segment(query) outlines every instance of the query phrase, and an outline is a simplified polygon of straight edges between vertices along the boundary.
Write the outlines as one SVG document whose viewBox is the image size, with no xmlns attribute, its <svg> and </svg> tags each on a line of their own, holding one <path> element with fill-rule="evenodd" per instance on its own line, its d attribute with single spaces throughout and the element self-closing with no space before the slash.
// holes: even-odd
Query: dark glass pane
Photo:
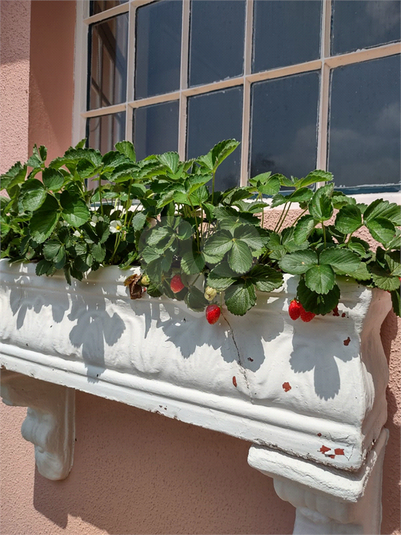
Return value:
<svg viewBox="0 0 401 535">
<path fill-rule="evenodd" d="M 242 109 L 243 91 L 242 86 L 188 98 L 187 158 L 192 158 L 205 154 L 217 143 L 223 140 L 232 138 L 241 141 L 242 137 Z M 241 151 L 238 147 L 220 166 L 216 174 L 215 190 L 222 190 L 239 185 L 240 173 Z"/>
<path fill-rule="evenodd" d="M 133 138 L 137 156 L 138 159 L 142 159 L 149 155 L 178 150 L 178 122 L 179 106 L 178 101 L 173 101 L 155 105 L 138 108 L 134 112 L 134 125 Z"/>
<path fill-rule="evenodd" d="M 254 6 L 254 27 L 252 73 L 304 62 L 316 59 L 320 56 L 320 36 L 322 1 L 318 0 L 256 0 Z"/>
<path fill-rule="evenodd" d="M 244 46 L 245 18 L 245 0 L 192 0 L 191 4 L 189 86 L 204 84 L 238 76 L 243 74 Z"/>
<path fill-rule="evenodd" d="M 334 70 L 332 76 L 328 168 L 333 173 L 336 185 L 343 189 L 359 187 L 355 192 L 397 190 L 400 179 L 400 56 L 396 55 L 363 63 L 345 66 Z"/>
<path fill-rule="evenodd" d="M 89 109 L 94 109 L 120 103 L 125 101 L 126 97 L 127 57 L 128 33 L 128 14 L 123 14 L 90 26 L 89 37 L 90 62 L 89 67 L 89 88 L 88 103 Z"/>
<path fill-rule="evenodd" d="M 332 54 L 338 54 L 400 40 L 400 10 L 401 4 L 399 0 L 333 0 L 332 9 L 332 42 L 331 44 Z"/>
<path fill-rule="evenodd" d="M 90 15 L 94 15 L 114 7 L 124 3 L 128 2 L 128 0 L 91 0 L 90 5 Z"/>
<path fill-rule="evenodd" d="M 136 64 L 135 87 L 135 98 L 142 98 L 170 92 L 179 89 L 180 85 L 181 26 L 182 22 L 182 0 L 164 0 L 138 8 L 136 18 Z"/>
<path fill-rule="evenodd" d="M 125 139 L 125 113 L 121 111 L 121 113 L 106 115 L 94 118 L 89 118 L 87 121 L 87 135 L 89 147 L 100 150 L 102 154 L 103 154 L 113 149 L 115 144 L 120 141 Z"/>
<path fill-rule="evenodd" d="M 315 72 L 290 76 L 283 78 L 265 81 L 253 84 L 251 91 L 251 176 L 268 171 L 279 173 L 290 176 L 302 177 L 315 168 L 317 149 L 317 120 L 319 89 L 319 74 Z"/>
</svg>

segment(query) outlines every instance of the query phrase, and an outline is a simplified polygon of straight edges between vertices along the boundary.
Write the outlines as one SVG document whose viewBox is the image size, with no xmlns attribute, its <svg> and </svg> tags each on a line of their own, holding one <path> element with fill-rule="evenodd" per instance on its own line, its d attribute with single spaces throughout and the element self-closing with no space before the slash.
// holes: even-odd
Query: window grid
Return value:
<svg viewBox="0 0 401 535">
<path fill-rule="evenodd" d="M 134 82 L 135 64 L 135 24 L 136 10 L 142 6 L 151 3 L 155 0 L 129 0 L 131 1 L 89 17 L 89 2 L 78 2 L 81 6 L 81 23 L 78 19 L 78 43 L 86 43 L 89 25 L 125 13 L 129 12 L 129 23 L 127 73 L 127 102 L 92 110 L 86 110 L 86 76 L 87 60 L 82 61 L 78 68 L 83 80 L 78 88 L 78 97 L 75 109 L 80 106 L 79 125 L 74 127 L 74 133 L 77 141 L 85 136 L 85 120 L 89 118 L 125 111 L 126 115 L 126 139 L 132 141 L 133 133 L 133 115 L 136 108 L 175 100 L 179 100 L 178 141 L 178 151 L 181 159 L 185 159 L 187 118 L 187 101 L 188 97 L 237 86 L 243 86 L 243 102 L 240 185 L 247 185 L 250 164 L 249 159 L 251 104 L 251 85 L 255 82 L 278 78 L 313 71 L 320 71 L 320 91 L 318 107 L 317 144 L 317 168 L 326 170 L 327 162 L 330 77 L 335 68 L 401 53 L 401 43 L 392 43 L 333 56 L 330 55 L 331 28 L 331 0 L 323 0 L 321 22 L 321 35 L 320 58 L 312 61 L 255 73 L 251 72 L 252 54 L 254 0 L 247 0 L 246 6 L 245 25 L 244 72 L 243 76 L 188 88 L 189 37 L 190 19 L 190 0 L 183 0 L 180 81 L 180 89 L 173 92 L 135 100 L 135 86 Z"/>
</svg>

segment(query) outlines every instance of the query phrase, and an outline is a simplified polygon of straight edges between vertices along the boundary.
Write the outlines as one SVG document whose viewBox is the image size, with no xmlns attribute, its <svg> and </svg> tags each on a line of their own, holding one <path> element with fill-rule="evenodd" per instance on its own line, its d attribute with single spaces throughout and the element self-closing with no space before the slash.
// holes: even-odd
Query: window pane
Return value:
<svg viewBox="0 0 401 535">
<path fill-rule="evenodd" d="M 207 153 L 217 143 L 223 140 L 233 138 L 241 142 L 242 134 L 242 107 L 243 91 L 242 86 L 188 98 L 187 158 L 192 158 Z M 216 174 L 215 190 L 222 190 L 239 185 L 240 175 L 240 149 L 238 148 L 220 166 Z"/>
<path fill-rule="evenodd" d="M 89 37 L 90 58 L 89 73 L 89 89 L 88 102 L 89 110 L 120 103 L 125 101 L 126 97 L 127 55 L 128 33 L 128 14 L 124 14 L 90 26 Z"/>
<path fill-rule="evenodd" d="M 191 0 L 190 44 L 189 86 L 204 84 L 238 76 L 243 74 L 245 17 L 245 0 Z"/>
<path fill-rule="evenodd" d="M 135 88 L 135 98 L 142 98 L 170 92 L 179 89 L 180 85 L 181 26 L 182 22 L 182 0 L 164 0 L 163 1 L 150 4 L 137 9 L 136 22 L 136 65 Z"/>
<path fill-rule="evenodd" d="M 125 138 L 125 114 L 123 111 L 122 113 L 112 114 L 94 118 L 89 118 L 87 121 L 87 135 L 89 147 L 100 150 L 102 154 L 103 154 L 113 149 L 115 144 Z"/>
<path fill-rule="evenodd" d="M 268 171 L 275 173 L 281 173 L 287 176 L 292 176 L 302 177 L 315 168 L 317 148 L 317 117 L 319 90 L 319 74 L 315 72 L 297 75 L 266 81 L 253 84 L 251 90 L 251 176 Z"/>
<path fill-rule="evenodd" d="M 329 140 L 329 170 L 333 173 L 336 185 L 343 189 L 359 187 L 354 191 L 397 191 L 400 178 L 400 55 L 390 57 L 342 67 L 332 71 L 331 106 Z"/>
<path fill-rule="evenodd" d="M 252 73 L 313 60 L 319 58 L 321 16 L 322 4 L 321 0 L 256 0 L 254 6 L 254 27 Z"/>
<path fill-rule="evenodd" d="M 127 2 L 129 0 L 91 0 L 90 5 L 90 15 L 94 15 L 119 5 Z"/>
<path fill-rule="evenodd" d="M 137 157 L 138 159 L 142 159 L 149 155 L 178 150 L 178 120 L 179 106 L 178 101 L 174 101 L 155 105 L 143 107 L 134 110 L 134 127 L 133 136 Z"/>
<path fill-rule="evenodd" d="M 333 0 L 332 9 L 332 54 L 338 54 L 378 45 L 395 41 L 400 39 L 400 8 L 401 4 L 399 0 Z"/>
</svg>

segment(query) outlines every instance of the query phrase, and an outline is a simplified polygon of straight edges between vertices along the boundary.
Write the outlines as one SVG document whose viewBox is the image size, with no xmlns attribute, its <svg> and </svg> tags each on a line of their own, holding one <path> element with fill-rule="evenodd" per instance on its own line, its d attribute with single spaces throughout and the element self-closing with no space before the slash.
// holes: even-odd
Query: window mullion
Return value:
<svg viewBox="0 0 401 535">
<path fill-rule="evenodd" d="M 254 1 L 252 0 L 248 0 L 246 4 L 245 31 L 244 58 L 244 71 L 243 94 L 242 136 L 241 153 L 241 163 L 240 186 L 246 186 L 248 182 L 248 177 L 249 151 L 250 145 L 249 141 L 250 131 L 250 113 L 251 99 L 250 95 L 251 89 L 251 84 L 247 77 L 251 74 L 252 64 L 253 23 Z"/>
<path fill-rule="evenodd" d="M 129 10 L 128 39 L 127 62 L 127 81 L 126 94 L 127 98 L 126 109 L 126 116 L 125 139 L 131 141 L 133 138 L 133 109 L 129 104 L 130 101 L 134 99 L 134 84 L 135 62 L 135 34 L 136 12 L 137 6 L 132 3 L 131 2 Z"/>
<path fill-rule="evenodd" d="M 188 86 L 188 75 L 189 53 L 189 34 L 190 12 L 190 0 L 183 0 L 182 16 L 181 49 L 180 83 L 179 111 L 178 130 L 178 152 L 181 160 L 184 160 L 186 156 L 186 142 L 187 120 L 187 96 L 183 92 Z"/>
<path fill-rule="evenodd" d="M 318 121 L 317 152 L 317 169 L 326 170 L 327 163 L 328 122 L 330 79 L 330 69 L 325 60 L 330 56 L 331 24 L 331 0 L 323 0 L 321 36 L 321 61 L 322 59 L 320 86 Z"/>
</svg>

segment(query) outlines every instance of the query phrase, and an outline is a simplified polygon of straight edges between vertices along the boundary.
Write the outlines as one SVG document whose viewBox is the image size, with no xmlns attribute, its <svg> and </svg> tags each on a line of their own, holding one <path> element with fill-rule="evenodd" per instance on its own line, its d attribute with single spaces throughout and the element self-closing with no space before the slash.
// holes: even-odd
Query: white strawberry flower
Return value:
<svg viewBox="0 0 401 535">
<path fill-rule="evenodd" d="M 104 221 L 104 218 L 95 214 L 92 217 L 91 223 L 90 221 L 91 226 L 95 227 L 98 222 L 100 222 Z"/>
<path fill-rule="evenodd" d="M 117 233 L 121 231 L 122 229 L 122 222 L 118 220 L 115 220 L 110 223 L 110 232 L 113 233 Z"/>
<path fill-rule="evenodd" d="M 78 237 L 76 238 L 81 238 L 81 233 L 77 230 L 75 230 L 73 234 L 73 236 Z"/>
</svg>

